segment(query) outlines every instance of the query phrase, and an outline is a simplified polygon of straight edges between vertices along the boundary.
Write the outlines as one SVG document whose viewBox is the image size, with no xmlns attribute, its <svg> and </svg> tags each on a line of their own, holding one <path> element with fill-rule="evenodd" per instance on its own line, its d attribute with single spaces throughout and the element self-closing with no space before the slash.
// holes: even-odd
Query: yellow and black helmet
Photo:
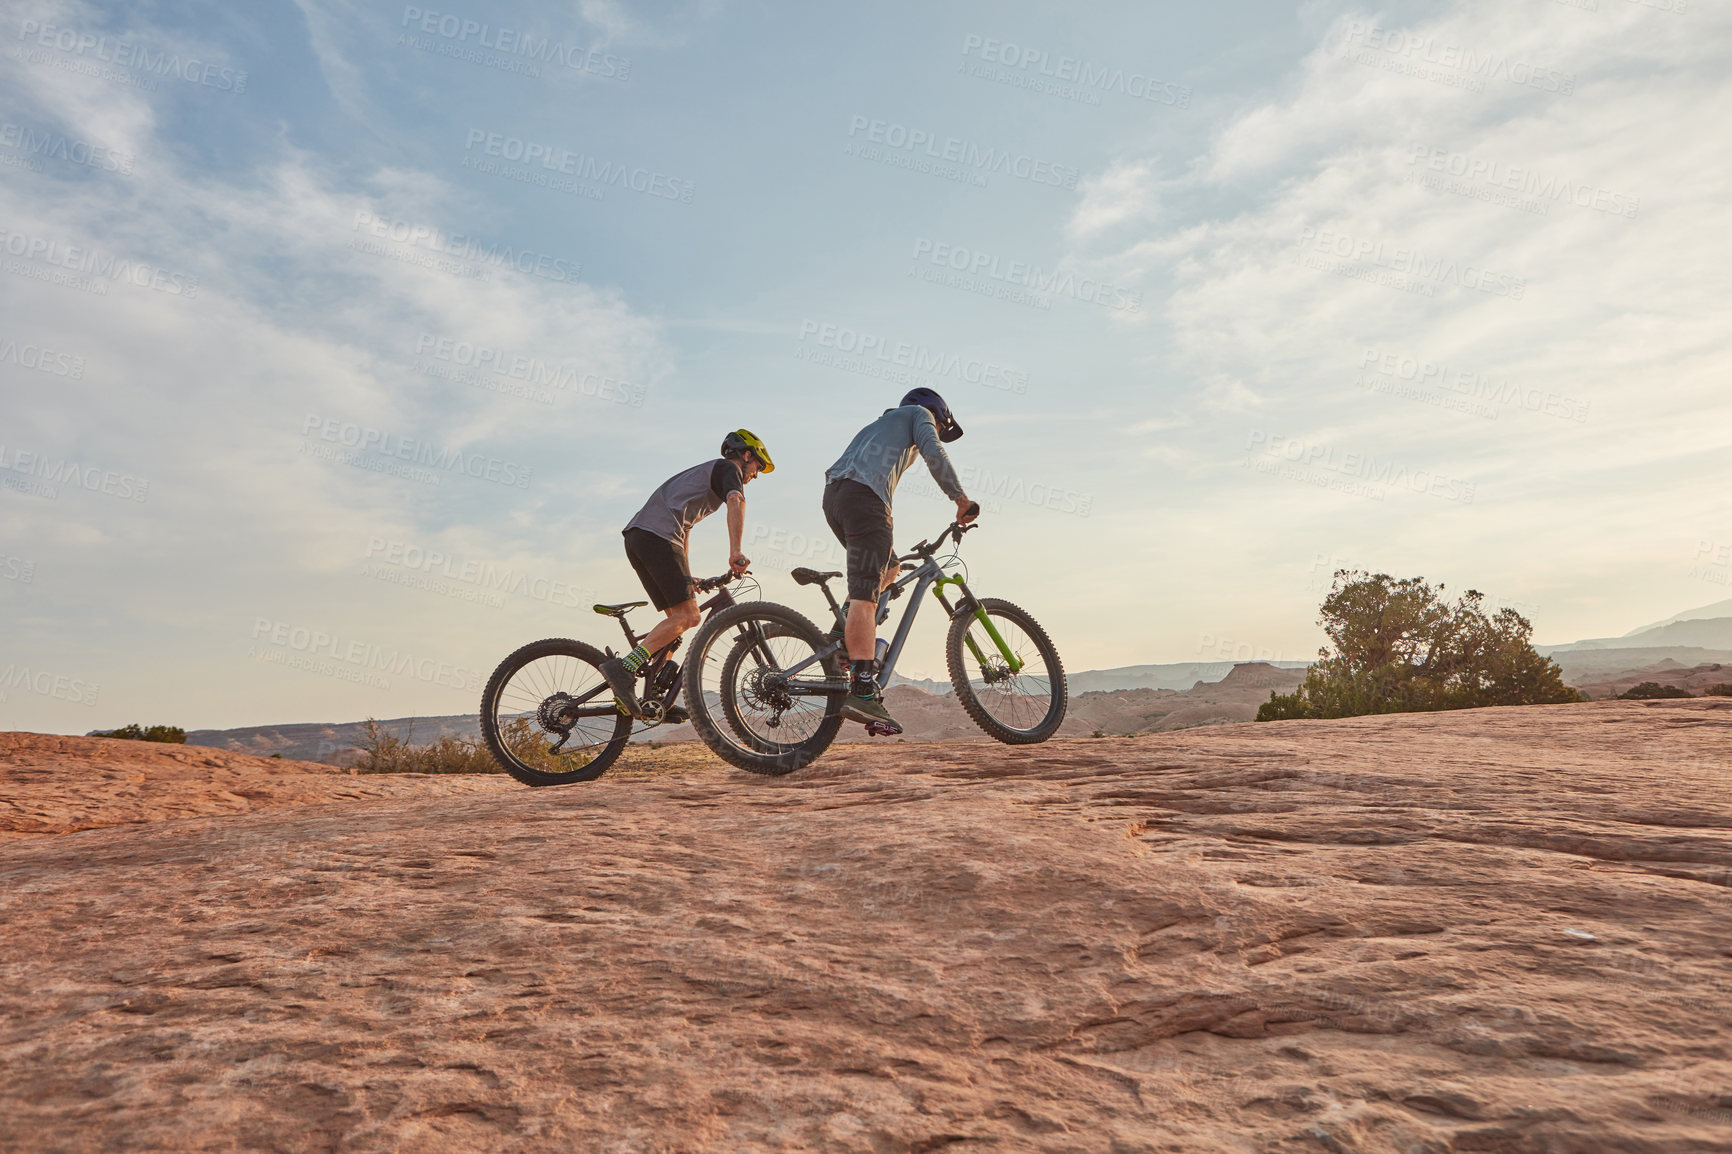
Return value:
<svg viewBox="0 0 1732 1154">
<path fill-rule="evenodd" d="M 761 463 L 763 473 L 770 473 L 774 471 L 774 464 L 761 439 L 749 430 L 739 429 L 728 434 L 721 445 L 721 455 L 725 457 L 736 456 L 748 450 L 755 454 Z"/>
</svg>

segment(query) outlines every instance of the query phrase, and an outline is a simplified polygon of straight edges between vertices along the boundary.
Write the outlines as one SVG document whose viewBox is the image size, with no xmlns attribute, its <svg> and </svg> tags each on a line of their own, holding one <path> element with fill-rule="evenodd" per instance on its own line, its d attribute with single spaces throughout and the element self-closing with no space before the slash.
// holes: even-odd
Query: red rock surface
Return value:
<svg viewBox="0 0 1732 1154">
<path fill-rule="evenodd" d="M 479 792 L 438 794 L 446 779 L 419 779 L 401 793 L 19 838 L 0 848 L 0 1146 L 8 1150 L 1141 1151 L 1725 1151 L 1732 1128 L 1732 904 L 1731 701 L 1575 705 L 1253 725 L 1011 748 L 991 744 L 847 747 L 788 779 L 751 779 L 690 748 L 632 752 L 638 769 L 585 786 L 531 792 L 491 777 Z M 76 795 L 92 771 L 89 751 L 71 750 L 62 789 Z M 173 813 L 186 780 L 162 779 L 160 813 Z"/>
<path fill-rule="evenodd" d="M 490 776 L 350 775 L 347 770 L 319 763 L 258 757 L 198 746 L 79 737 L 0 732 L 0 841 L 32 834 L 56 834 L 199 815 L 238 814 L 257 809 L 395 797 L 423 797 L 498 791 L 515 785 L 508 778 Z"/>
</svg>

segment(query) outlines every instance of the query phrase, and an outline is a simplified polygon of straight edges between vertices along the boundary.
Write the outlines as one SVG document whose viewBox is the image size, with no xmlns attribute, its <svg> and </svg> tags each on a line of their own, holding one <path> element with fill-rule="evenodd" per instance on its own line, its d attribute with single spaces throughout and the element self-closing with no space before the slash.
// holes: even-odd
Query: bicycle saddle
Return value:
<svg viewBox="0 0 1732 1154">
<path fill-rule="evenodd" d="M 841 571 L 819 572 L 803 566 L 792 570 L 790 575 L 795 582 L 803 586 L 845 576 Z"/>
<path fill-rule="evenodd" d="M 596 614 L 621 617 L 630 610 L 648 605 L 648 601 L 635 601 L 613 605 L 597 604 L 591 606 Z"/>
</svg>

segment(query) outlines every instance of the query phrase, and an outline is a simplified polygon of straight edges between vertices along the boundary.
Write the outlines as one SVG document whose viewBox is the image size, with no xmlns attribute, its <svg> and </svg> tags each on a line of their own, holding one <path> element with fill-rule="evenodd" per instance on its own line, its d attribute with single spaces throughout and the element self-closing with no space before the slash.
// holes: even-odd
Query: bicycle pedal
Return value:
<svg viewBox="0 0 1732 1154">
<path fill-rule="evenodd" d="M 865 730 L 869 736 L 879 737 L 896 736 L 903 731 L 898 728 L 885 725 L 879 722 L 871 722 L 865 724 Z"/>
</svg>

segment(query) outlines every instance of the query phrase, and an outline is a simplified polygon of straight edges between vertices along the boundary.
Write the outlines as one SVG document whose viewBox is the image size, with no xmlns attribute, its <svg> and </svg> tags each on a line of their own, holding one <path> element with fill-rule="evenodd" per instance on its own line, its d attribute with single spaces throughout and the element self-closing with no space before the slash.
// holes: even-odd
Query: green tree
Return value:
<svg viewBox="0 0 1732 1154">
<path fill-rule="evenodd" d="M 89 736 L 103 737 L 126 740 L 137 740 L 166 743 L 184 743 L 186 739 L 184 728 L 173 726 L 155 725 L 145 728 L 133 722 L 112 731 L 92 731 Z"/>
<path fill-rule="evenodd" d="M 1331 641 L 1308 671 L 1304 682 L 1289 694 L 1273 693 L 1256 715 L 1259 721 L 1301 718 L 1335 718 L 1369 714 L 1580 701 L 1583 696 L 1563 683 L 1557 665 L 1536 653 L 1531 646 L 1531 623 L 1508 607 L 1488 617 L 1480 606 L 1484 595 L 1471 589 L 1451 605 L 1444 600 L 1444 586 L 1431 587 L 1423 578 L 1394 579 L 1391 575 L 1339 570 L 1321 609 L 1320 623 Z"/>
<path fill-rule="evenodd" d="M 1678 686 L 1666 685 L 1652 681 L 1643 681 L 1616 696 L 1625 699 L 1639 700 L 1644 699 L 1663 699 L 1690 698 L 1694 696 L 1688 690 Z M 1712 696 L 1715 687 L 1711 687 L 1703 696 Z"/>
</svg>

